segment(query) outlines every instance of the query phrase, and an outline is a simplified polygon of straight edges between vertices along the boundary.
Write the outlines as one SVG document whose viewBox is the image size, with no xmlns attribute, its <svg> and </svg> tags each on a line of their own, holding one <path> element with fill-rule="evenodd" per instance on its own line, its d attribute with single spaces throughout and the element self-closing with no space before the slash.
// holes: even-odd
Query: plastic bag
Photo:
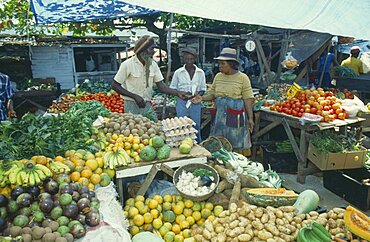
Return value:
<svg viewBox="0 0 370 242">
<path fill-rule="evenodd" d="M 291 52 L 288 52 L 286 56 L 285 57 L 285 58 L 281 63 L 284 68 L 289 69 L 293 69 L 297 67 L 298 65 L 298 64 L 297 60 L 293 57 Z"/>
<path fill-rule="evenodd" d="M 356 117 L 358 112 L 361 111 L 366 111 L 367 109 L 367 108 L 363 102 L 356 96 L 354 96 L 354 99 L 346 99 L 342 101 L 342 108 L 348 113 L 350 118 L 352 118 Z"/>
</svg>

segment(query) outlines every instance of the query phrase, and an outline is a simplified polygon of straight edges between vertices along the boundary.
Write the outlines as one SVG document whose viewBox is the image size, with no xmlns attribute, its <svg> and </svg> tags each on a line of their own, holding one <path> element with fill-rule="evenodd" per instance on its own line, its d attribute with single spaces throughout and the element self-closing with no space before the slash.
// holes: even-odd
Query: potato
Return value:
<svg viewBox="0 0 370 242">
<path fill-rule="evenodd" d="M 296 241 L 295 240 L 295 238 L 293 236 L 284 234 L 280 234 L 280 238 L 281 238 L 286 242 Z"/>
<path fill-rule="evenodd" d="M 336 214 L 340 214 L 345 212 L 345 209 L 341 208 L 334 208 L 332 209 Z"/>
<path fill-rule="evenodd" d="M 243 206 L 238 213 L 239 213 L 240 216 L 244 216 L 244 217 L 248 215 L 250 213 L 251 209 L 249 207 L 245 206 Z"/>
<path fill-rule="evenodd" d="M 294 218 L 293 213 L 284 213 L 283 217 L 284 215 L 284 219 L 285 217 L 287 219 L 289 223 L 293 221 L 293 216 Z"/>
<path fill-rule="evenodd" d="M 267 206 L 266 209 L 267 211 L 271 211 L 271 212 L 275 213 L 276 209 L 276 208 L 269 206 Z"/>
<path fill-rule="evenodd" d="M 252 225 L 255 229 L 259 231 L 263 229 L 264 227 L 264 226 L 260 221 L 256 220 L 254 221 L 252 221 Z"/>
<path fill-rule="evenodd" d="M 226 218 L 224 217 L 229 216 L 227 214 L 228 210 L 225 210 L 221 212 L 219 216 L 221 218 Z"/>
<path fill-rule="evenodd" d="M 319 215 L 319 213 L 315 211 L 311 211 L 310 213 L 309 211 L 309 215 L 313 217 L 318 217 Z"/>
<path fill-rule="evenodd" d="M 203 232 L 203 237 L 206 239 L 211 239 L 212 237 L 211 233 L 208 229 L 204 229 Z"/>
<path fill-rule="evenodd" d="M 331 229 L 330 228 L 329 233 L 335 236 L 336 235 L 340 233 L 344 233 L 345 231 L 343 229 L 339 228 L 333 228 L 335 229 Z"/>
<path fill-rule="evenodd" d="M 279 218 L 283 218 L 283 214 L 284 215 L 282 211 L 280 209 L 276 209 L 275 212 L 276 217 Z"/>
<path fill-rule="evenodd" d="M 247 220 L 243 221 L 242 220 L 239 224 L 240 227 L 246 227 L 250 222 Z"/>
<path fill-rule="evenodd" d="M 338 238 L 342 238 L 346 235 L 343 233 L 339 233 L 335 235 L 334 236 L 334 237 Z M 353 240 L 351 241 L 355 241 L 357 240 Z"/>
<path fill-rule="evenodd" d="M 269 215 L 266 213 L 264 213 L 261 218 L 261 223 L 265 224 L 266 223 L 269 221 Z"/>
<path fill-rule="evenodd" d="M 247 217 L 250 221 L 254 221 L 256 219 L 254 213 L 252 212 L 248 214 Z"/>
<path fill-rule="evenodd" d="M 330 218 L 329 219 L 327 224 L 329 225 L 329 228 L 336 228 L 337 226 L 336 221 L 334 219 Z"/>
<path fill-rule="evenodd" d="M 328 214 L 326 213 L 321 213 L 323 214 L 319 214 L 319 218 L 323 218 L 327 219 L 328 218 Z"/>
<path fill-rule="evenodd" d="M 287 224 L 285 225 L 287 229 L 288 228 L 293 234 L 296 230 L 296 226 L 295 228 L 294 226 L 290 224 Z"/>
<path fill-rule="evenodd" d="M 207 230 L 211 233 L 214 232 L 214 228 L 212 222 L 208 220 L 207 219 L 204 225 L 206 230 Z"/>
<path fill-rule="evenodd" d="M 331 218 L 335 220 L 336 218 L 337 220 L 338 215 L 332 210 L 331 209 L 328 213 L 329 218 Z"/>
<path fill-rule="evenodd" d="M 316 220 L 316 222 L 317 222 L 324 226 L 324 228 L 327 223 L 327 219 L 322 217 L 318 217 Z"/>
<path fill-rule="evenodd" d="M 237 235 L 239 236 L 237 237 L 239 241 L 244 242 L 245 241 L 249 241 L 253 238 L 248 234 L 239 234 L 241 235 Z"/>
<path fill-rule="evenodd" d="M 283 212 L 288 213 L 292 213 L 296 211 L 296 208 L 292 206 L 283 206 L 278 208 Z"/>
<path fill-rule="evenodd" d="M 336 221 L 337 227 L 344 227 L 345 226 L 345 222 L 344 219 L 337 219 Z"/>
<path fill-rule="evenodd" d="M 297 216 L 296 215 L 293 219 L 296 224 L 301 224 L 302 222 L 302 221 L 301 217 Z"/>
<path fill-rule="evenodd" d="M 233 203 L 231 203 L 229 207 L 229 211 L 232 213 L 236 212 L 238 207 L 237 208 L 237 204 Z"/>
<path fill-rule="evenodd" d="M 245 232 L 251 236 L 251 238 L 253 238 L 255 234 L 254 235 L 254 231 L 258 231 L 256 230 L 251 229 L 253 228 L 246 228 Z"/>
<path fill-rule="evenodd" d="M 204 239 L 202 235 L 198 234 L 194 236 L 194 238 L 196 241 L 197 242 L 203 242 L 203 238 Z"/>
<path fill-rule="evenodd" d="M 340 219 L 344 218 L 344 213 L 339 213 L 337 216 L 338 219 Z"/>
<path fill-rule="evenodd" d="M 276 216 L 272 211 L 268 210 L 266 212 L 268 216 L 268 221 L 272 223 L 275 223 L 276 221 Z"/>
<path fill-rule="evenodd" d="M 263 209 L 261 208 L 257 208 L 257 210 L 255 212 L 255 217 L 260 218 L 261 218 L 264 213 L 263 214 Z"/>
<path fill-rule="evenodd" d="M 265 230 L 260 230 L 262 231 L 259 231 L 257 236 L 258 236 L 259 239 L 266 241 L 268 239 L 273 238 L 273 235 L 269 232 Z"/>
<path fill-rule="evenodd" d="M 285 224 L 283 220 L 281 218 L 277 218 L 276 221 L 276 225 L 284 225 Z"/>
<path fill-rule="evenodd" d="M 282 233 L 287 234 L 285 235 L 289 235 L 293 232 L 291 230 L 284 226 L 279 225 L 278 227 L 277 225 L 277 229 Z"/>
<path fill-rule="evenodd" d="M 217 237 L 217 242 L 226 242 L 227 236 L 226 238 L 226 234 L 220 233 L 222 234 L 218 234 Z"/>
<path fill-rule="evenodd" d="M 237 219 L 239 218 L 237 217 L 239 217 L 237 213 L 232 213 L 229 218 L 232 222 L 233 221 Z"/>
<path fill-rule="evenodd" d="M 274 224 L 268 223 L 266 224 L 265 225 L 265 229 L 269 232 L 273 234 L 274 236 L 278 236 L 280 233 L 276 226 Z"/>
<path fill-rule="evenodd" d="M 232 222 L 229 224 L 229 226 L 232 230 L 233 229 L 237 227 L 238 227 L 239 223 L 239 220 L 236 220 Z"/>
<path fill-rule="evenodd" d="M 225 229 L 224 228 L 222 225 L 217 225 L 214 230 L 215 230 L 215 232 L 219 234 L 219 233 L 223 233 Z"/>
</svg>

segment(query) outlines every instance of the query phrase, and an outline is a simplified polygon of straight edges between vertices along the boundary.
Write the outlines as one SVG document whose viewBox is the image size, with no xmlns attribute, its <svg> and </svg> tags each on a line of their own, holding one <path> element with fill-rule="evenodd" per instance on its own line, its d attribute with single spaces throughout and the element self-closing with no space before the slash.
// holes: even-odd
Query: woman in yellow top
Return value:
<svg viewBox="0 0 370 242">
<path fill-rule="evenodd" d="M 220 56 L 216 58 L 219 61 L 220 71 L 215 77 L 212 85 L 206 96 L 197 96 L 191 100 L 195 103 L 203 101 L 210 101 L 215 100 L 216 106 L 216 110 L 213 124 L 211 128 L 211 136 L 223 136 L 229 140 L 235 150 L 243 150 L 251 148 L 250 134 L 253 130 L 254 125 L 252 104 L 253 98 L 252 88 L 249 79 L 247 75 L 238 71 L 239 61 L 237 60 L 236 49 L 224 48 L 221 52 Z"/>
</svg>

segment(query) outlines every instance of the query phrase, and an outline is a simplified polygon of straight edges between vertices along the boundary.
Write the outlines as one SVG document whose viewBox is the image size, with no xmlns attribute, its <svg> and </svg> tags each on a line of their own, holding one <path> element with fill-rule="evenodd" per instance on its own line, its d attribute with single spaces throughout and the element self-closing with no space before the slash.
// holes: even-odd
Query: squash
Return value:
<svg viewBox="0 0 370 242">
<path fill-rule="evenodd" d="M 286 206 L 290 206 L 294 204 L 298 197 L 299 196 L 295 192 L 290 190 L 286 190 L 285 188 L 254 188 L 256 189 L 251 189 L 246 192 L 246 197 L 249 203 L 255 205 L 263 207 L 271 206 L 275 207 Z"/>
<path fill-rule="evenodd" d="M 320 199 L 318 195 L 315 191 L 311 190 L 306 190 L 299 194 L 297 201 L 292 205 L 297 209 L 297 214 L 301 214 L 308 213 L 317 209 Z"/>
<path fill-rule="evenodd" d="M 348 230 L 349 230 L 354 234 L 368 241 L 370 241 L 370 218 L 358 210 L 351 206 L 347 206 L 344 217 L 345 224 Z"/>
</svg>

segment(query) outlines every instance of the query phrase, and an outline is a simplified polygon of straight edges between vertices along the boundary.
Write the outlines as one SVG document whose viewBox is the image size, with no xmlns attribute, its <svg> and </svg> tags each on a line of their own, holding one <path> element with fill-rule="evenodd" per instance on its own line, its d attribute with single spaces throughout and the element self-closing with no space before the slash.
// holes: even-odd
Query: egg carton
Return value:
<svg viewBox="0 0 370 242">
<path fill-rule="evenodd" d="M 181 141 L 177 141 L 169 140 L 167 141 L 166 139 L 166 144 L 168 145 L 172 148 L 178 148 L 180 145 L 182 141 L 181 139 Z M 198 142 L 194 141 L 193 140 L 194 144 L 198 144 L 196 143 Z"/>
<path fill-rule="evenodd" d="M 194 128 L 192 126 L 191 128 L 179 129 L 175 130 L 165 131 L 165 136 L 168 137 L 185 136 L 190 136 L 199 132 Z"/>
<path fill-rule="evenodd" d="M 177 141 L 182 142 L 185 138 L 190 137 L 194 142 L 196 138 L 196 135 L 194 134 L 192 135 L 179 136 L 173 137 L 166 137 L 166 142 L 168 141 L 171 142 L 169 141 L 179 142 Z"/>
<path fill-rule="evenodd" d="M 176 117 L 174 118 L 168 118 L 164 120 L 162 120 L 163 130 L 166 131 L 174 130 L 178 129 L 189 128 L 195 125 L 195 122 L 191 119 L 187 117 Z"/>
</svg>

